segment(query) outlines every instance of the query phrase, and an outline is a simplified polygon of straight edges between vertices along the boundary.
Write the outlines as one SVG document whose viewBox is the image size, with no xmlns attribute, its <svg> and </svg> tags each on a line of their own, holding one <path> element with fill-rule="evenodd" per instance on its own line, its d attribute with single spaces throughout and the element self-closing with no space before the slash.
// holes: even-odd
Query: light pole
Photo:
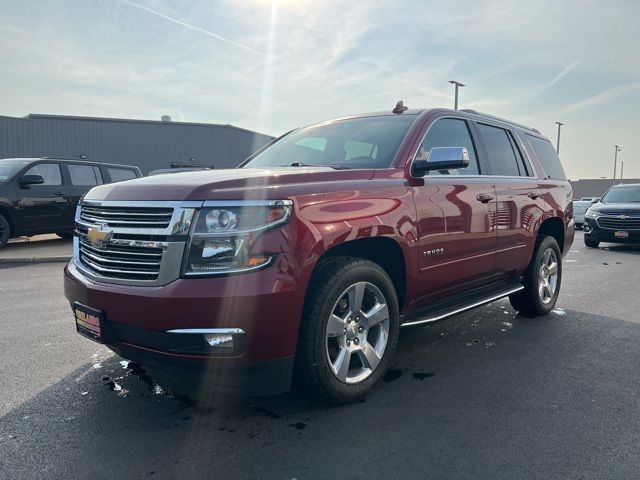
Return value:
<svg viewBox="0 0 640 480">
<path fill-rule="evenodd" d="M 466 85 L 462 83 L 454 80 L 450 80 L 449 83 L 455 85 L 455 94 L 454 109 L 457 110 L 458 108 L 458 93 L 459 87 L 463 87 Z"/>
<path fill-rule="evenodd" d="M 560 122 L 554 122 L 558 125 L 557 130 L 557 145 L 556 152 L 559 156 L 560 150 L 559 151 L 560 144 L 560 140 L 561 126 L 565 125 L 564 124 Z"/>
<path fill-rule="evenodd" d="M 621 164 L 620 177 L 621 181 L 623 179 L 623 175 L 624 161 L 621 161 L 620 164 Z"/>
<path fill-rule="evenodd" d="M 621 152 L 621 149 L 619 145 L 614 145 L 615 148 L 614 153 L 614 170 L 613 177 L 614 181 L 616 177 L 617 163 L 617 155 L 620 150 Z"/>
</svg>

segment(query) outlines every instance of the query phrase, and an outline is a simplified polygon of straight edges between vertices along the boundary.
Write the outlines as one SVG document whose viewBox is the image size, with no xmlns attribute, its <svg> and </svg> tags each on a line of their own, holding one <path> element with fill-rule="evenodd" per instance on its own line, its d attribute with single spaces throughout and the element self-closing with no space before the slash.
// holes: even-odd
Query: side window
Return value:
<svg viewBox="0 0 640 480">
<path fill-rule="evenodd" d="M 431 175 L 478 175 L 479 171 L 476 152 L 469 130 L 467 122 L 461 119 L 445 118 L 436 121 L 429 129 L 415 156 L 415 160 L 426 160 L 431 149 L 435 147 L 462 147 L 466 148 L 469 154 L 469 164 L 467 168 L 456 170 L 447 170 L 431 171 L 427 173 Z"/>
<path fill-rule="evenodd" d="M 541 163 L 547 177 L 553 179 L 566 180 L 566 175 L 562 166 L 559 158 L 553 146 L 548 140 L 530 135 L 526 134 L 527 138 Z"/>
<path fill-rule="evenodd" d="M 102 184 L 104 183 L 100 169 L 98 166 L 93 166 L 94 173 L 98 182 L 98 184 Z"/>
<path fill-rule="evenodd" d="M 88 165 L 80 165 L 66 164 L 69 172 L 72 185 L 77 186 L 94 186 L 100 183 L 98 178 L 96 175 L 96 171 L 95 167 Z"/>
<path fill-rule="evenodd" d="M 520 170 L 514 149 L 513 141 L 508 131 L 502 128 L 487 125 L 479 123 L 477 125 L 479 134 L 487 150 L 488 160 L 492 175 L 507 176 L 521 176 Z M 526 171 L 521 174 L 526 175 Z"/>
<path fill-rule="evenodd" d="M 532 172 L 530 171 L 530 167 L 527 163 L 520 149 L 517 144 L 513 134 L 513 132 L 509 132 L 508 135 L 511 141 L 511 144 L 517 159 L 518 168 L 521 176 L 531 176 Z"/>
<path fill-rule="evenodd" d="M 44 184 L 40 185 L 51 186 L 58 186 L 62 185 L 62 181 L 60 168 L 59 164 L 55 163 L 41 163 L 34 166 L 27 171 L 24 175 L 40 175 L 44 180 Z"/>
<path fill-rule="evenodd" d="M 136 178 L 135 172 L 133 170 L 129 169 L 120 168 L 108 167 L 107 170 L 112 182 L 122 181 Z"/>
</svg>

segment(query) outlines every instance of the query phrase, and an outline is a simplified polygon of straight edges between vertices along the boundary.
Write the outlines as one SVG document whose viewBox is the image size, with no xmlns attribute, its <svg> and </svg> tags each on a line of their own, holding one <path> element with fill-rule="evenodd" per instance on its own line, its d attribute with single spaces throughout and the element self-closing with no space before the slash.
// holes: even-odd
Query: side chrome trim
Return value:
<svg viewBox="0 0 640 480">
<path fill-rule="evenodd" d="M 165 333 L 186 334 L 196 334 L 200 335 L 209 334 L 228 334 L 241 335 L 245 334 L 244 330 L 237 328 L 195 328 L 193 329 L 177 329 L 169 330 Z"/>
<path fill-rule="evenodd" d="M 401 327 L 405 327 L 429 323 L 435 322 L 454 315 L 497 300 L 524 289 L 524 285 L 519 285 L 519 286 L 500 293 L 479 301 L 473 303 L 463 307 L 458 308 L 448 312 L 431 317 L 427 317 L 422 319 L 401 324 Z"/>
</svg>

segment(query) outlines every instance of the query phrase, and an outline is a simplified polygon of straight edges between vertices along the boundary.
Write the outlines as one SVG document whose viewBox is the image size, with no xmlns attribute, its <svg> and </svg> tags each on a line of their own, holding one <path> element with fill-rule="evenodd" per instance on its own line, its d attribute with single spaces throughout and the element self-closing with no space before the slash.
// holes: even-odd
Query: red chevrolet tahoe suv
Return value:
<svg viewBox="0 0 640 480">
<path fill-rule="evenodd" d="M 359 400 L 373 388 L 387 370 L 395 350 L 400 327 L 424 324 L 508 296 L 514 309 L 528 315 L 544 315 L 554 308 L 561 287 L 562 259 L 573 242 L 572 190 L 551 143 L 536 130 L 478 112 L 440 109 L 408 110 L 400 104 L 392 111 L 348 117 L 290 131 L 256 153 L 236 169 L 159 176 L 94 187 L 84 198 L 77 211 L 73 259 L 65 269 L 65 293 L 72 306 L 78 332 L 103 343 L 122 357 L 140 363 L 155 374 L 207 382 L 207 387 L 230 393 L 273 394 L 288 391 L 293 381 L 317 397 L 335 404 Z"/>
</svg>

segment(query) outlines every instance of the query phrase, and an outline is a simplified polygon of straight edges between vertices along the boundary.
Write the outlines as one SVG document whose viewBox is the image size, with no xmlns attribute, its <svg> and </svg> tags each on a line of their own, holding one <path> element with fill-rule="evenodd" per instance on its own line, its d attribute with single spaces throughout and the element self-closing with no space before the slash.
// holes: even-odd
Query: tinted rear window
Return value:
<svg viewBox="0 0 640 480">
<path fill-rule="evenodd" d="M 127 180 L 136 178 L 136 172 L 130 169 L 118 168 L 113 168 L 109 167 L 107 170 L 111 178 L 112 182 Z"/>
<path fill-rule="evenodd" d="M 548 178 L 566 180 L 566 175 L 562 166 L 559 158 L 552 144 L 547 140 L 527 134 L 527 137 L 542 165 L 546 175 Z"/>
</svg>

